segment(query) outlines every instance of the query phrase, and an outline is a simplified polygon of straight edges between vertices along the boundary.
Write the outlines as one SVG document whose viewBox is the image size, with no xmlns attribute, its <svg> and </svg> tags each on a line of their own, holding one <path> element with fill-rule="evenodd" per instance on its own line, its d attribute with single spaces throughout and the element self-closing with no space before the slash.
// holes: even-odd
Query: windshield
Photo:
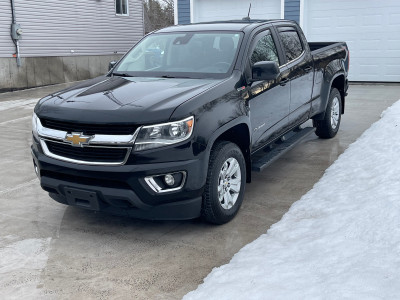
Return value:
<svg viewBox="0 0 400 300">
<path fill-rule="evenodd" d="M 132 76 L 161 77 L 214 78 L 222 78 L 232 71 L 242 34 L 237 32 L 186 32 L 184 33 L 166 33 L 152 34 L 146 37 L 132 49 L 121 61 L 114 70 L 113 75 Z"/>
</svg>

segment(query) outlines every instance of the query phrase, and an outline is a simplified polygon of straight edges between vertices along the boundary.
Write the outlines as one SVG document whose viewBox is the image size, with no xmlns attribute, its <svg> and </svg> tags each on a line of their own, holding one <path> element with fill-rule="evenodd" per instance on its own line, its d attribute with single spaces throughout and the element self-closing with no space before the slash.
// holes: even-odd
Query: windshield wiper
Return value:
<svg viewBox="0 0 400 300">
<path fill-rule="evenodd" d="M 126 73 L 121 73 L 113 72 L 112 75 L 114 76 L 129 77 L 135 77 L 131 75 Z"/>
<path fill-rule="evenodd" d="M 163 78 L 189 78 L 191 77 L 178 76 L 164 75 L 160 77 Z"/>
</svg>

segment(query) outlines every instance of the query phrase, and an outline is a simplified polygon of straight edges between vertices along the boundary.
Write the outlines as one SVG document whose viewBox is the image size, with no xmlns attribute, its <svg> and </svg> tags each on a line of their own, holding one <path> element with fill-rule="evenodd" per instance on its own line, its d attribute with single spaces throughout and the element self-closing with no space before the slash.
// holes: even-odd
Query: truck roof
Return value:
<svg viewBox="0 0 400 300">
<path fill-rule="evenodd" d="M 264 24 L 271 23 L 281 22 L 296 23 L 292 20 L 274 19 L 269 20 L 253 19 L 248 20 L 236 20 L 218 21 L 195 23 L 184 25 L 177 25 L 161 29 L 155 32 L 171 32 L 194 31 L 250 31 L 256 27 Z"/>
</svg>

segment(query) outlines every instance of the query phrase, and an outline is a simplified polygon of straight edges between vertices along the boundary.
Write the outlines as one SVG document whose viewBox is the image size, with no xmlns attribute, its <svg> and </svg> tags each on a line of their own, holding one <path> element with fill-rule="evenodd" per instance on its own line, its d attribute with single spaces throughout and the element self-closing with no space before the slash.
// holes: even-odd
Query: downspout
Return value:
<svg viewBox="0 0 400 300">
<path fill-rule="evenodd" d="M 145 29 L 145 12 L 144 1 L 142 1 L 142 20 L 143 32 L 143 36 L 147 35 L 146 34 Z"/>
<path fill-rule="evenodd" d="M 15 13 L 14 2 L 13 0 L 10 0 L 11 8 L 12 18 L 12 22 L 13 24 L 16 23 Z"/>
<path fill-rule="evenodd" d="M 16 24 L 15 8 L 14 1 L 15 0 L 10 0 L 12 17 L 12 21 L 10 33 L 11 38 L 16 48 L 16 54 L 17 66 L 20 67 L 21 65 L 20 55 L 19 40 L 22 33 L 22 31 L 20 27 L 20 25 Z"/>
</svg>

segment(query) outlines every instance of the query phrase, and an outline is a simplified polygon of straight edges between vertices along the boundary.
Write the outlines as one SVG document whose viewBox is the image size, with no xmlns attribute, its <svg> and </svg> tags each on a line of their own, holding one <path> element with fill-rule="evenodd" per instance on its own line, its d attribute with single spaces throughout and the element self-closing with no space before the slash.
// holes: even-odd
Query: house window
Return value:
<svg viewBox="0 0 400 300">
<path fill-rule="evenodd" d="M 129 15 L 128 6 L 128 0 L 115 0 L 115 7 L 116 15 Z"/>
</svg>

